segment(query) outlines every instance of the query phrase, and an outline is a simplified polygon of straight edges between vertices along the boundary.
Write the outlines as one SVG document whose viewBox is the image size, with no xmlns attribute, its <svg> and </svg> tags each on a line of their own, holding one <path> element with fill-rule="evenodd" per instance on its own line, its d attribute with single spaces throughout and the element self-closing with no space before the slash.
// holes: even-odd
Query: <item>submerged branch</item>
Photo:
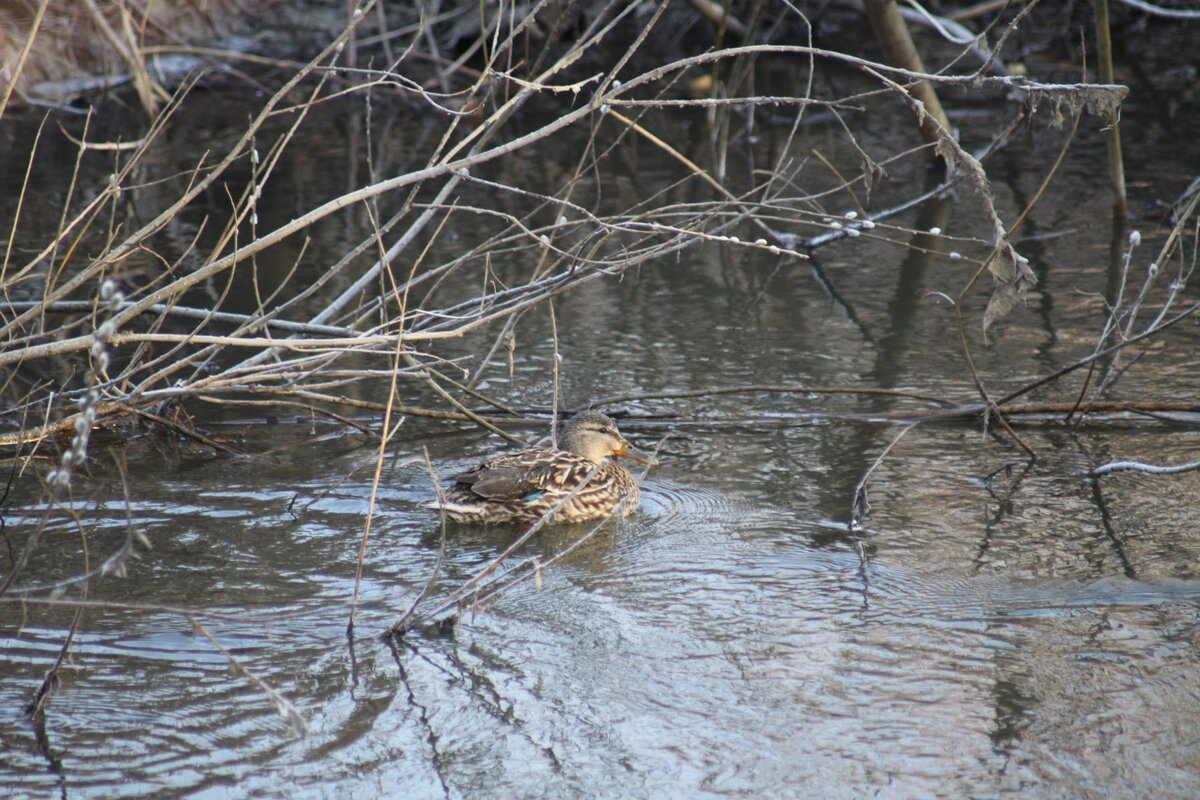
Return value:
<svg viewBox="0 0 1200 800">
<path fill-rule="evenodd" d="M 1200 470 L 1200 461 L 1170 466 L 1161 466 L 1132 461 L 1117 461 L 1101 465 L 1090 471 L 1091 476 L 1098 477 L 1121 471 L 1136 471 L 1150 474 L 1161 475 L 1179 474 L 1190 471 Z"/>
</svg>

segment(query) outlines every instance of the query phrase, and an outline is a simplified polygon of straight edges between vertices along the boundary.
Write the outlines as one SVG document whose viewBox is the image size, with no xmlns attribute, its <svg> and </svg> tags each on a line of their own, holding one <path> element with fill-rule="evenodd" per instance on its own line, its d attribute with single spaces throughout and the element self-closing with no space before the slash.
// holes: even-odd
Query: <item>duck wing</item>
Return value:
<svg viewBox="0 0 1200 800">
<path fill-rule="evenodd" d="M 549 491 L 569 491 L 585 477 L 594 465 L 580 456 L 560 451 L 532 450 L 494 459 L 466 472 L 449 478 L 459 487 L 464 488 L 481 498 L 500 501 L 527 500 Z"/>
<path fill-rule="evenodd" d="M 519 466 L 507 464 L 487 463 L 461 474 L 453 476 L 449 479 L 459 486 L 467 488 L 476 495 L 491 500 L 517 500 L 542 490 L 539 485 L 532 477 L 528 470 Z"/>
</svg>

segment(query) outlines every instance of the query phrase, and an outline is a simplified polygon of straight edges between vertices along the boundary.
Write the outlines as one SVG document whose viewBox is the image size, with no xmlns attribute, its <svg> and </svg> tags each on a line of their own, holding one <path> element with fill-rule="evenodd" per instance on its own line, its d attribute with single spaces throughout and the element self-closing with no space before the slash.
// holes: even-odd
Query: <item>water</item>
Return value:
<svg viewBox="0 0 1200 800">
<path fill-rule="evenodd" d="M 1164 478 L 1125 474 L 1090 483 L 1086 468 L 1117 456 L 1174 464 L 1196 458 L 1200 435 L 1194 426 L 1120 423 L 1022 426 L 1021 435 L 1041 456 L 1031 465 L 1005 436 L 970 425 L 923 426 L 910 431 L 872 475 L 863 531 L 847 533 L 854 486 L 900 429 L 864 417 L 913 406 L 892 398 L 762 392 L 609 402 L 635 444 L 662 452 L 636 516 L 603 527 L 567 558 L 460 623 L 453 638 L 380 639 L 421 591 L 439 559 L 439 524 L 415 505 L 431 494 L 422 449 L 447 474 L 505 446 L 496 438 L 453 424 L 408 420 L 384 463 L 352 640 L 345 634 L 374 466 L 375 443 L 325 419 L 269 426 L 250 409 L 203 411 L 209 430 L 237 437 L 238 457 L 148 435 L 93 443 L 94 464 L 74 485 L 76 523 L 56 515 L 21 578 L 25 585 L 53 583 L 83 572 L 82 527 L 92 568 L 120 547 L 131 523 L 152 542 L 125 575 L 92 580 L 89 606 L 47 709 L 44 748 L 22 711 L 65 638 L 74 607 L 4 606 L 0 662 L 0 781 L 12 796 L 784 797 L 939 796 L 1191 797 L 1200 792 L 1200 681 L 1197 472 Z M 948 305 L 929 293 L 960 285 L 973 267 L 864 239 L 821 250 L 818 259 L 835 292 L 808 267 L 740 248 L 711 245 L 556 299 L 564 395 L 573 406 L 604 397 L 741 385 L 873 386 L 970 399 Z M 1092 123 L 1022 235 L 1042 284 L 975 356 L 991 391 L 999 393 L 1078 358 L 1096 340 L 1109 243 L 1102 140 Z M 518 324 L 513 376 L 499 363 L 481 388 L 516 405 L 545 406 L 551 390 L 549 316 L 538 308 Z M 1120 383 L 1121 397 L 1195 399 L 1195 328 L 1180 327 Z M 1130 153 L 1136 209 L 1170 196 L 1195 147 L 1168 135 L 1133 102 L 1122 119 L 1151 131 L 1159 149 Z M 450 526 L 435 597 L 443 596 L 505 549 L 515 531 Z M 1044 132 L 1003 152 L 993 173 L 1006 216 L 1036 188 L 1059 141 Z M 338 147 L 338 116 L 314 121 L 313 141 L 282 174 L 312 197 L 343 190 L 344 177 L 313 173 L 307 150 Z M 18 549 L 42 516 L 37 480 L 28 472 L 17 479 L 3 512 L 10 543 Z M 897 220 L 907 228 L 978 236 L 967 196 Z M 590 529 L 573 525 L 540 532 L 520 555 L 550 558 Z M 322 264 L 358 235 L 331 225 L 309 252 Z M 445 346 L 445 356 L 486 351 L 494 331 Z M 166 158 L 186 164 L 209 129 L 199 126 Z M 283 219 L 311 201 L 285 192 L 269 212 Z M 641 153 L 648 165 L 634 178 L 651 183 L 674 169 Z M 878 201 L 911 190 L 900 167 Z M 414 387 L 414 404 L 437 405 L 434 395 Z M 1165 232 L 1143 220 L 1147 240 Z M 469 292 L 474 276 L 449 290 Z"/>
</svg>

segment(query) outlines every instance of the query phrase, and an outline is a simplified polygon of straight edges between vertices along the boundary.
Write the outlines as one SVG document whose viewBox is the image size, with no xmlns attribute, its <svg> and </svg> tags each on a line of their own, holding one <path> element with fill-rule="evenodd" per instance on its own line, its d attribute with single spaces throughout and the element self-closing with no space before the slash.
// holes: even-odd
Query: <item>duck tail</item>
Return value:
<svg viewBox="0 0 1200 800">
<path fill-rule="evenodd" d="M 447 500 L 443 503 L 440 503 L 435 499 L 419 503 L 418 507 L 438 512 L 444 512 L 452 517 L 459 515 L 473 515 L 478 513 L 478 507 Z"/>
</svg>

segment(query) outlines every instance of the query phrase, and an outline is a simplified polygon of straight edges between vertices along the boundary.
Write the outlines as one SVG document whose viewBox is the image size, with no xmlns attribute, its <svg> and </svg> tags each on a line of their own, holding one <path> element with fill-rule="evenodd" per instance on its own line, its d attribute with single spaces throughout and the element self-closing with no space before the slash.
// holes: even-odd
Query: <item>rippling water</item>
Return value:
<svg viewBox="0 0 1200 800">
<path fill-rule="evenodd" d="M 872 474 L 863 530 L 847 532 L 855 484 L 899 430 L 893 426 L 845 419 L 905 407 L 889 399 L 759 392 L 688 399 L 625 400 L 608 406 L 633 440 L 663 457 L 645 480 L 639 513 L 603 527 L 567 558 L 460 623 L 453 637 L 414 636 L 392 645 L 379 636 L 415 599 L 436 567 L 441 540 L 438 520 L 416 506 L 431 493 L 422 450 L 447 474 L 503 446 L 497 439 L 447 424 L 406 422 L 384 468 L 352 639 L 347 629 L 376 445 L 327 425 L 268 425 L 217 417 L 205 423 L 240 436 L 245 457 L 218 456 L 148 437 L 127 443 L 129 507 L 112 451 L 97 447 L 90 475 L 78 477 L 71 518 L 54 517 L 22 578 L 46 585 L 83 571 L 82 527 L 91 567 L 121 546 L 129 520 L 154 544 L 121 575 L 93 580 L 88 597 L 123 606 L 87 608 L 48 708 L 43 742 L 23 710 L 67 635 L 73 608 L 4 605 L 0 661 L 0 784 L 11 797 L 229 796 L 248 797 L 1200 797 L 1200 567 L 1200 477 L 1119 475 L 1092 486 L 1083 471 L 1110 456 L 1183 463 L 1200 449 L 1195 426 L 1040 426 L 1021 431 L 1042 457 L 1031 465 L 1007 439 L 966 426 L 917 427 Z M 556 299 L 564 394 L 573 406 L 611 395 L 756 383 L 898 387 L 960 397 L 968 391 L 947 308 L 928 294 L 937 282 L 888 244 L 856 242 L 820 254 L 839 295 L 810 271 L 715 248 Z M 1072 360 L 1093 343 L 1103 279 L 1091 263 L 1107 244 L 1102 169 L 1073 169 L 1030 222 L 1031 237 L 1055 226 L 1076 233 L 1031 244 L 1045 293 L 1013 316 L 1001 346 L 977 355 L 995 390 L 1028 380 L 1005 361 L 1022 352 L 1021 369 L 1040 373 Z M 513 378 L 498 368 L 480 388 L 517 404 L 544 405 L 551 389 L 549 319 L 533 312 L 520 323 Z M 517 535 L 513 529 L 448 526 L 433 603 L 487 564 Z M 1194 330 L 1165 336 L 1157 372 L 1131 370 L 1122 386 L 1183 397 L 1196 391 Z M 1044 159 L 1015 144 L 994 168 L 1006 212 L 1037 188 Z M 12 553 L 42 519 L 38 483 L 23 475 L 3 509 Z M 542 530 L 516 558 L 550 558 L 591 529 L 585 525 Z M 1085 135 L 1079 151 L 1097 159 L 1103 140 Z M 955 224 L 953 203 L 931 211 Z M 476 353 L 477 340 L 449 345 Z"/>
<path fill-rule="evenodd" d="M 602 529 L 561 564 L 461 625 L 454 639 L 414 638 L 390 649 L 377 635 L 410 604 L 437 560 L 438 525 L 413 505 L 428 492 L 424 467 L 400 464 L 389 472 L 375 523 L 354 640 L 346 639 L 347 606 L 369 488 L 366 476 L 343 480 L 372 450 L 347 446 L 316 463 L 300 456 L 278 465 L 277 483 L 288 491 L 263 490 L 256 461 L 225 463 L 221 470 L 189 468 L 140 489 L 135 517 L 156 545 L 129 579 L 103 581 L 105 598 L 203 609 L 222 616 L 201 622 L 239 664 L 293 703 L 308 732 L 300 736 L 265 694 L 184 618 L 156 611 L 89 612 L 47 714 L 52 770 L 33 746 L 19 707 L 61 643 L 62 628 L 31 624 L 4 641 L 5 781 L 21 794 L 176 794 L 266 796 L 357 793 L 414 796 L 823 796 L 1017 794 L 1032 786 L 1154 785 L 1160 796 L 1185 796 L 1197 786 L 1192 721 L 1200 703 L 1194 668 L 1200 582 L 1179 563 L 1125 553 L 1142 577 L 1127 578 L 1096 520 L 1085 521 L 1086 486 L 1059 465 L 1037 466 L 1001 513 L 979 479 L 979 458 L 960 442 L 970 432 L 930 431 L 880 484 L 861 559 L 842 521 L 826 512 L 820 486 L 831 468 L 793 471 L 790 486 L 772 478 L 819 429 L 766 437 L 765 450 L 718 426 L 649 475 L 638 515 Z M 450 526 L 441 594 L 507 546 L 512 530 Z M 548 529 L 523 554 L 549 557 L 589 528 L 582 525 Z M 476 436 L 435 442 L 457 454 L 479 452 L 493 445 Z M 80 508 L 84 521 L 111 522 L 117 506 Z M 700 452 L 724 453 L 717 470 Z"/>
</svg>

